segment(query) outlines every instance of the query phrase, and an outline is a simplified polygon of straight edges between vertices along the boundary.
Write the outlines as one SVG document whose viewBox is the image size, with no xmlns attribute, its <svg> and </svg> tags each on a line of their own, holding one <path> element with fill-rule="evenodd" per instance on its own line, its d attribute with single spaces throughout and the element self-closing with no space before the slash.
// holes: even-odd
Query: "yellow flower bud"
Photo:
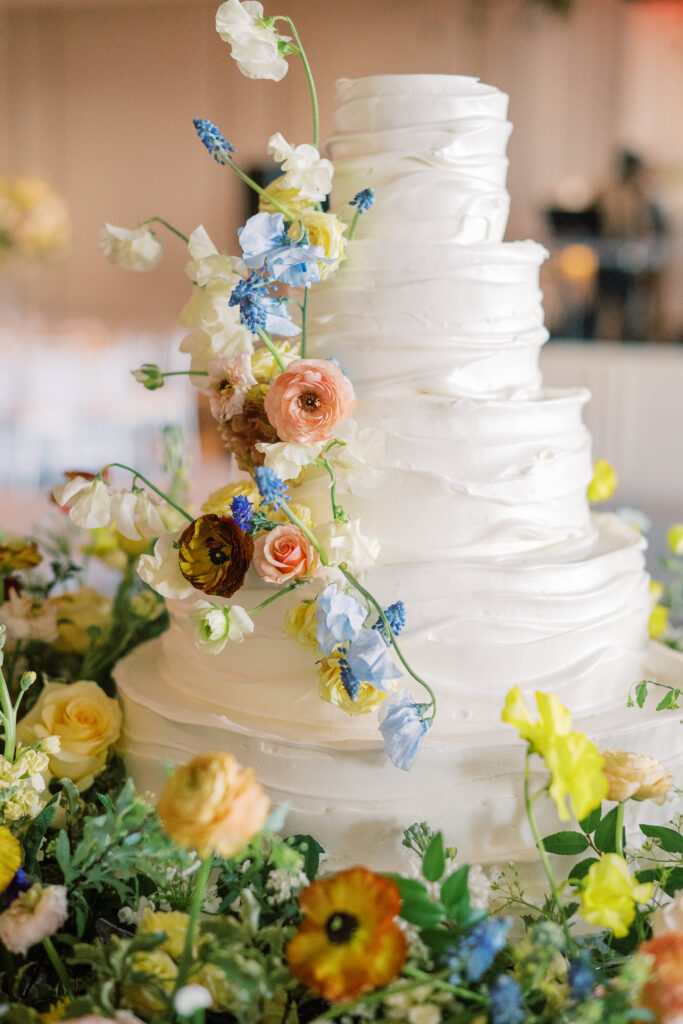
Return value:
<svg viewBox="0 0 683 1024">
<path fill-rule="evenodd" d="M 670 549 L 677 555 L 683 555 L 683 523 L 674 523 L 669 529 L 667 533 L 667 542 Z"/>
<path fill-rule="evenodd" d="M 604 459 L 599 459 L 594 466 L 594 476 L 588 488 L 587 495 L 589 502 L 593 503 L 607 501 L 614 495 L 617 485 L 617 478 L 615 470 L 609 462 Z"/>
<path fill-rule="evenodd" d="M 652 609 L 648 624 L 649 634 L 652 639 L 656 639 L 662 635 L 666 630 L 668 626 L 669 614 L 669 609 L 662 605 L 658 604 Z"/>
</svg>

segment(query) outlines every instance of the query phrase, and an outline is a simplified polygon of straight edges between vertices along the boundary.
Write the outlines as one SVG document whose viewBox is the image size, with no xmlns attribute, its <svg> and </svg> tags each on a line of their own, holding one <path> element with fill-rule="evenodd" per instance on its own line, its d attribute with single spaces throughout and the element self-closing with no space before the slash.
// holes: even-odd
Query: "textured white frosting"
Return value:
<svg viewBox="0 0 683 1024">
<path fill-rule="evenodd" d="M 317 835 L 338 863 L 364 862 L 381 869 L 399 866 L 401 830 L 424 818 L 458 846 L 463 860 L 502 861 L 530 855 L 532 843 L 524 822 L 521 775 L 523 747 L 500 718 L 505 693 L 518 683 L 532 704 L 534 690 L 553 691 L 572 711 L 576 722 L 601 744 L 654 754 L 676 768 L 681 760 L 677 717 L 625 710 L 627 690 L 644 672 L 650 599 L 641 537 L 610 515 L 591 517 L 585 494 L 591 475 L 590 439 L 580 417 L 587 391 L 543 389 L 536 359 L 546 333 L 537 275 L 546 250 L 532 242 L 502 243 L 508 200 L 504 189 L 507 97 L 474 79 L 455 76 L 381 76 L 340 83 L 331 154 L 337 162 L 334 207 L 348 217 L 347 200 L 364 187 L 376 188 L 376 206 L 362 216 L 347 259 L 333 279 L 311 291 L 307 355 L 337 358 L 355 385 L 359 427 L 381 427 L 387 439 L 382 481 L 373 491 L 339 494 L 346 510 L 383 543 L 379 562 L 367 572 L 367 586 L 384 605 L 402 599 L 408 611 L 401 644 L 408 659 L 436 690 L 439 714 L 419 760 L 407 775 L 387 762 L 374 715 L 349 716 L 317 698 L 316 652 L 304 650 L 283 633 L 284 612 L 302 595 L 289 595 L 258 614 L 256 635 L 213 658 L 195 649 L 187 603 L 171 607 L 172 628 L 117 666 L 117 678 L 125 709 L 128 764 L 141 785 L 159 790 L 165 761 L 178 763 L 209 747 L 228 749 L 254 768 L 274 800 L 292 803 L 288 828 Z M 310 473 L 295 493 L 320 522 L 330 518 L 327 478 Z M 262 601 L 267 588 L 252 570 L 238 602 L 248 608 Z M 681 678 L 680 660 L 659 655 L 660 676 Z"/>
</svg>

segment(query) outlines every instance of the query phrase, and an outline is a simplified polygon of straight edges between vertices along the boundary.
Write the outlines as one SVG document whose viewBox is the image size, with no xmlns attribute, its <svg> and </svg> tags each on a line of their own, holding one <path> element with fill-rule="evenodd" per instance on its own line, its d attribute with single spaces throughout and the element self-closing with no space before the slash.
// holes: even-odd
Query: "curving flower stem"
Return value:
<svg viewBox="0 0 683 1024">
<path fill-rule="evenodd" d="M 358 220 L 361 214 L 361 210 L 358 208 L 356 208 L 350 227 L 347 241 L 351 241 L 353 239 Z"/>
<path fill-rule="evenodd" d="M 276 16 L 268 21 L 276 22 L 281 20 L 287 22 L 294 36 L 300 57 L 301 57 L 308 82 L 312 105 L 313 127 L 313 144 L 317 150 L 319 146 L 319 113 L 317 95 L 313 77 L 307 57 L 294 23 L 290 17 L 286 16 Z"/>
<path fill-rule="evenodd" d="M 242 181 L 264 198 L 272 206 L 285 216 L 287 220 L 293 222 L 297 219 L 291 212 L 264 189 L 255 181 L 243 171 L 234 162 L 227 154 L 224 154 L 226 165 L 232 169 Z"/>
<path fill-rule="evenodd" d="M 179 375 L 193 375 L 209 376 L 208 371 L 188 370 L 179 370 L 173 371 L 162 372 L 160 376 L 165 377 Z"/>
<path fill-rule="evenodd" d="M 260 328 L 257 328 L 257 334 L 267 348 L 273 356 L 281 372 L 285 371 L 286 367 L 280 354 L 275 347 L 269 335 Z"/>
<path fill-rule="evenodd" d="M 306 336 L 307 316 L 307 310 L 309 291 L 310 290 L 307 284 L 304 289 L 304 294 L 303 301 L 301 305 L 302 320 L 301 329 L 301 359 L 306 358 L 306 344 L 307 340 Z"/>
<path fill-rule="evenodd" d="M 258 612 L 289 592 L 290 592 L 300 585 L 298 580 L 289 584 L 272 595 L 253 608 L 248 610 L 247 614 L 252 615 Z"/>
<path fill-rule="evenodd" d="M 149 224 L 155 222 L 157 222 L 161 224 L 178 237 L 186 244 L 189 242 L 188 237 L 174 227 L 161 217 L 154 216 L 142 222 L 144 224 Z"/>
<path fill-rule="evenodd" d="M 336 482 L 333 470 L 328 460 L 323 455 L 315 461 L 326 470 L 329 475 L 331 480 L 330 489 L 330 496 L 334 522 L 341 521 L 345 514 L 342 507 L 337 504 L 335 491 L 336 487 Z"/>
<path fill-rule="evenodd" d="M 12 705 L 9 694 L 7 683 L 1 667 L 0 669 L 0 705 L 2 709 L 0 713 L 0 722 L 3 726 L 4 736 L 4 748 L 3 752 L 4 756 L 8 762 L 13 763 L 16 750 L 16 710 Z"/>
<path fill-rule="evenodd" d="M 617 809 L 615 825 L 615 849 L 617 854 L 623 858 L 624 856 L 623 829 L 624 824 L 625 802 L 624 801 L 617 803 Z"/>
<path fill-rule="evenodd" d="M 570 954 L 575 953 L 575 944 L 569 929 L 563 904 L 561 902 L 547 852 L 539 832 L 534 813 L 532 799 L 530 792 L 530 750 L 528 746 L 525 755 L 524 784 L 524 799 L 527 817 L 530 825 L 535 844 L 538 850 L 550 887 L 567 943 L 567 949 Z"/>
<path fill-rule="evenodd" d="M 319 555 L 323 565 L 328 566 L 329 562 L 327 555 L 316 537 L 291 509 L 286 502 L 281 502 L 278 506 L 285 514 L 291 523 L 299 528 L 314 546 Z"/>
<path fill-rule="evenodd" d="M 413 669 L 406 659 L 402 652 L 388 620 L 381 606 L 372 594 L 366 589 L 359 582 L 344 566 L 340 566 L 340 571 L 352 585 L 377 611 L 392 645 L 401 663 L 407 671 L 429 694 L 432 711 L 431 719 L 435 717 L 437 700 L 433 690 Z"/>
<path fill-rule="evenodd" d="M 197 873 L 194 893 L 190 909 L 184 945 L 178 966 L 178 970 L 172 996 L 174 996 L 179 989 L 186 985 L 192 964 L 195 935 L 213 862 L 213 855 L 209 854 L 201 860 L 200 867 Z"/>
<path fill-rule="evenodd" d="M 73 1000 L 73 993 L 71 988 L 70 981 L 63 962 L 52 941 L 48 936 L 42 940 L 42 944 L 59 979 L 69 999 Z"/>
<path fill-rule="evenodd" d="M 97 475 L 99 477 L 108 469 L 112 467 L 121 468 L 133 474 L 134 477 L 141 480 L 153 491 L 163 499 L 190 522 L 194 522 L 194 517 L 192 516 L 174 501 L 164 492 L 157 487 L 142 474 L 127 465 L 116 462 L 111 462 L 101 469 Z"/>
</svg>

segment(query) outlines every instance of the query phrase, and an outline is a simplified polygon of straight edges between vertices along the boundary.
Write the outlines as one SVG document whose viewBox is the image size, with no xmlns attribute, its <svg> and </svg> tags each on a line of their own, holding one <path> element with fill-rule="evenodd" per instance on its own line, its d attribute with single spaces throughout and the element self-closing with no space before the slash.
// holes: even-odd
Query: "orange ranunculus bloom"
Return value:
<svg viewBox="0 0 683 1024">
<path fill-rule="evenodd" d="M 255 778 L 253 769 L 242 767 L 230 753 L 211 752 L 199 755 L 176 771 L 167 782 L 157 806 L 158 815 L 167 834 L 181 846 L 197 850 L 202 857 L 213 853 L 228 858 L 240 851 L 264 826 L 270 807 L 269 799 Z"/>
<path fill-rule="evenodd" d="M 683 931 L 673 930 L 663 932 L 640 945 L 639 952 L 653 957 L 652 976 L 644 987 L 642 995 L 644 1006 L 655 1014 L 659 1022 L 678 1020 L 683 1016 Z"/>
<path fill-rule="evenodd" d="M 330 878 L 316 881 L 306 888 L 299 899 L 304 919 L 297 933 L 287 947 L 287 962 L 292 975 L 308 988 L 333 1003 L 350 999 L 387 984 L 398 976 L 406 960 L 406 937 L 395 921 L 400 908 L 400 895 L 395 883 L 362 867 L 356 867 L 341 872 Z"/>
<path fill-rule="evenodd" d="M 181 535 L 179 545 L 179 562 L 181 573 L 196 588 L 208 594 L 230 597 L 242 586 L 246 572 L 253 558 L 254 546 L 252 538 L 237 525 L 233 519 L 214 514 L 204 514 L 190 524 Z"/>
</svg>

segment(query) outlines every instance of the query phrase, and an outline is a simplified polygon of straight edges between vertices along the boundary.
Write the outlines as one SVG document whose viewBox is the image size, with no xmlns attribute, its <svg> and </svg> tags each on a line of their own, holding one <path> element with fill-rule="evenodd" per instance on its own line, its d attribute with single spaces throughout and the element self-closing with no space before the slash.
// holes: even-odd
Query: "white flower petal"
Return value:
<svg viewBox="0 0 683 1024">
<path fill-rule="evenodd" d="M 179 530 L 172 533 L 165 534 L 158 539 L 155 545 L 153 554 L 141 556 L 138 562 L 137 571 L 139 576 L 151 587 L 166 598 L 182 600 L 197 593 L 194 587 L 185 579 L 180 570 L 178 552 L 174 545 L 184 531 Z"/>
</svg>

